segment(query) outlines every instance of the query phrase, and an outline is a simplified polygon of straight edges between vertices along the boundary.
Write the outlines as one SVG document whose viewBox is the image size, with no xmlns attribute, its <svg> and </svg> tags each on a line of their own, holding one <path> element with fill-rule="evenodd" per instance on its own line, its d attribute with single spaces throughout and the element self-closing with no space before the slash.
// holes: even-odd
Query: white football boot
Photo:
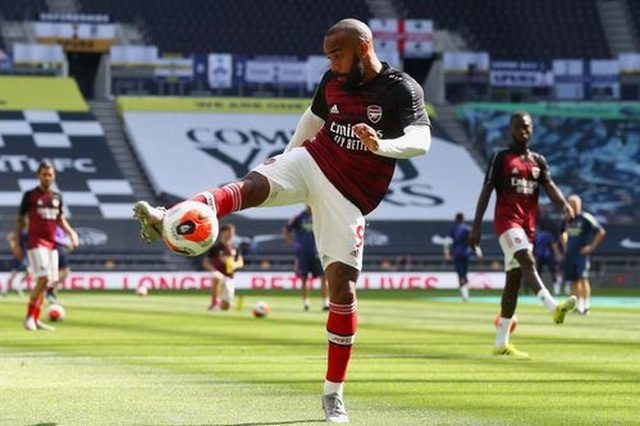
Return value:
<svg viewBox="0 0 640 426">
<path fill-rule="evenodd" d="M 165 207 L 152 207 L 145 201 L 139 201 L 135 203 L 133 208 L 134 212 L 134 217 L 140 221 L 141 227 L 141 238 L 149 244 L 153 243 L 162 238 L 162 221 L 166 212 Z"/>
</svg>

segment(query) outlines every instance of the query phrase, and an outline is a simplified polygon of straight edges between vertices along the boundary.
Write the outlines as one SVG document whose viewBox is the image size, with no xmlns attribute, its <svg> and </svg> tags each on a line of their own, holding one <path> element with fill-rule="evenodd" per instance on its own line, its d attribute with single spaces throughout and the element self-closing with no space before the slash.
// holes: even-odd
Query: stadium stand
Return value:
<svg viewBox="0 0 640 426">
<path fill-rule="evenodd" d="M 344 17 L 356 17 L 366 21 L 372 16 L 365 3 L 360 1 L 346 2 L 339 0 L 280 0 L 276 2 L 260 2 L 245 0 L 211 2 L 206 0 L 190 0 L 186 8 L 184 3 L 168 0 L 117 0 L 105 2 L 101 0 L 80 0 L 81 11 L 85 13 L 107 13 L 116 21 L 141 23 L 146 29 L 149 43 L 157 44 L 163 52 L 201 53 L 208 52 L 227 52 L 239 54 L 282 55 L 304 55 L 321 53 L 321 39 L 328 25 Z M 243 30 L 230 32 L 230 28 Z"/>
<path fill-rule="evenodd" d="M 0 0 L 0 18 L 7 21 L 27 21 L 36 19 L 39 13 L 48 11 L 47 3 L 46 0 L 23 0 L 19 1 L 11 0 Z"/>
<path fill-rule="evenodd" d="M 112 23 L 131 23 L 145 34 L 145 43 L 158 46 L 161 54 L 189 57 L 205 57 L 214 52 L 264 56 L 321 54 L 321 39 L 328 25 L 349 15 L 366 21 L 373 17 L 366 1 L 322 0 L 280 0 L 274 3 L 255 0 L 190 0 L 186 3 L 173 0 L 76 0 L 77 12 L 107 14 Z M 63 134 L 47 138 L 69 146 L 56 148 L 65 159 L 64 150 L 74 158 L 88 159 L 99 171 L 91 179 L 76 171 L 59 172 L 59 181 L 74 225 L 81 227 L 88 245 L 72 259 L 74 269 L 101 268 L 106 259 L 115 259 L 118 269 L 171 269 L 184 266 L 160 247 L 140 244 L 136 222 L 130 219 L 130 203 L 142 195 L 132 193 L 121 170 L 125 170 L 100 132 L 83 136 L 88 146 L 79 145 L 80 139 L 64 133 L 71 122 L 97 130 L 96 116 L 85 108 L 73 111 L 27 105 L 0 113 L 0 128 L 29 128 L 29 134 L 7 135 L 2 155 L 28 155 L 34 158 L 43 156 L 39 132 Z M 491 60 L 546 61 L 555 58 L 611 58 L 598 15 L 597 0 L 543 0 L 519 3 L 511 0 L 405 0 L 392 2 L 405 18 L 433 18 L 436 28 L 460 32 L 471 49 L 490 51 Z M 536 133 L 558 181 L 566 191 L 581 192 L 587 205 L 596 207 L 598 215 L 611 223 L 637 222 L 640 209 L 637 168 L 638 121 L 541 117 L 536 120 Z M 434 242 L 448 228 L 449 220 L 380 221 L 373 218 L 368 227 L 366 268 L 376 269 L 381 259 L 415 255 L 412 263 L 416 269 L 449 268 L 439 252 L 442 247 Z M 300 96 L 307 100 L 312 89 L 304 86 L 267 91 L 266 87 L 210 89 L 206 79 L 168 77 L 159 79 L 152 64 L 147 68 L 123 69 L 139 77 L 131 91 L 117 91 L 117 75 L 111 67 L 111 93 L 194 95 L 282 97 Z M 261 220 L 232 216 L 244 244 L 253 246 L 258 252 L 247 255 L 248 266 L 260 264 L 267 254 L 274 268 L 290 268 L 289 248 L 277 239 L 281 220 Z M 467 112 L 467 124 L 475 142 L 487 156 L 505 141 L 504 117 L 497 112 Z M 43 0 L 0 0 L 0 18 L 19 25 L 32 20 L 54 3 Z M 30 172 L 3 174 L 0 198 L 11 194 L 11 204 L 0 205 L 3 229 L 12 228 L 17 194 L 34 178 Z M 602 246 L 603 254 L 623 254 L 618 246 L 627 229 L 611 231 Z M 457 178 L 470 172 L 453 159 L 440 162 Z M 157 203 L 170 204 L 177 196 L 156 184 Z M 141 161 L 140 174 L 148 178 L 161 171 L 156 164 Z M 487 269 L 500 251 L 496 244 L 486 242 Z M 429 186 L 419 188 L 431 197 L 442 180 L 428 176 Z M 433 134 L 447 140 L 452 140 L 436 118 Z M 635 22 L 640 22 L 640 2 L 628 1 Z M 464 196 L 459 206 L 473 208 L 474 196 Z M 412 168 L 400 166 L 399 181 L 411 175 Z M 141 142 L 132 137 L 127 141 L 133 150 L 139 150 Z M 210 185 L 189 183 L 188 191 Z M 256 124 L 256 132 L 262 136 L 266 126 Z M 46 117 L 47 123 L 32 121 L 31 117 Z M 429 165 L 419 170 L 429 174 L 435 169 Z M 467 186 L 482 182 L 480 178 L 466 181 Z M 434 158 L 439 145 L 435 144 L 429 159 Z M 11 40 L 7 39 L 5 51 L 11 52 Z M 194 72 L 203 64 L 194 62 Z M 492 234 L 489 222 L 485 233 Z M 100 102 L 113 102 L 108 96 Z M 36 72 L 55 72 L 42 68 Z M 173 90 L 157 90 L 165 86 Z"/>
<path fill-rule="evenodd" d="M 6 106 L 0 107 L 0 145 L 2 149 L 2 178 L 0 182 L 0 209 L 3 229 L 13 229 L 18 206 L 23 192 L 36 186 L 38 182 L 34 172 L 42 159 L 50 159 L 57 169 L 57 186 L 62 192 L 67 214 L 78 231 L 83 242 L 83 258 L 94 266 L 110 258 L 119 263 L 131 263 L 134 258 L 143 264 L 149 259 L 156 259 L 155 263 L 161 263 L 163 250 L 158 247 L 150 247 L 136 240 L 137 228 L 131 217 L 131 206 L 136 199 L 131 186 L 124 177 L 107 144 L 102 127 L 89 110 L 78 90 L 77 85 L 70 79 L 39 77 L 1 77 L 0 88 Z"/>
<path fill-rule="evenodd" d="M 494 0 L 487 2 L 472 0 L 402 0 L 405 7 L 404 15 L 408 17 L 426 17 L 434 20 L 437 27 L 458 31 L 468 42 L 471 48 L 490 52 L 492 59 L 517 60 L 537 60 L 557 58 L 605 58 L 610 56 L 598 14 L 596 0 L 541 0 L 533 2 L 526 2 L 506 0 Z"/>
<path fill-rule="evenodd" d="M 636 1 L 629 1 L 627 4 L 629 5 L 629 9 L 630 15 L 629 19 L 635 23 L 636 39 L 640 40 L 640 2 Z"/>
</svg>

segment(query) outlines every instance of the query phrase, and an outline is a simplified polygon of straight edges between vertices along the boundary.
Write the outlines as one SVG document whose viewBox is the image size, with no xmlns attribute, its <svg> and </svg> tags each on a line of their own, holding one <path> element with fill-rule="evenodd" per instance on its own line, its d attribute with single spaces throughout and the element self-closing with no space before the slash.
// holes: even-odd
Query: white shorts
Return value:
<svg viewBox="0 0 640 426">
<path fill-rule="evenodd" d="M 269 196 L 261 206 L 279 206 L 295 204 L 306 204 L 311 207 L 313 214 L 313 229 L 316 243 L 324 268 L 334 261 L 339 261 L 360 271 L 362 267 L 364 240 L 365 219 L 359 209 L 342 195 L 325 176 L 306 149 L 301 147 L 272 158 L 253 170 L 268 178 L 271 187 Z"/>
<path fill-rule="evenodd" d="M 220 292 L 218 295 L 222 301 L 224 301 L 230 304 L 234 301 L 235 295 L 235 283 L 234 279 L 227 276 L 218 271 L 212 272 L 212 278 L 217 278 L 221 281 L 221 285 Z"/>
<path fill-rule="evenodd" d="M 30 272 L 33 274 L 34 278 L 48 277 L 50 283 L 58 280 L 58 253 L 56 249 L 49 249 L 42 247 L 36 247 L 38 248 L 29 249 L 27 252 L 29 267 Z"/>
<path fill-rule="evenodd" d="M 532 246 L 525 232 L 522 228 L 511 228 L 500 235 L 499 240 L 500 245 L 504 254 L 504 262 L 505 272 L 520 267 L 519 263 L 514 256 L 517 251 L 525 250 L 532 251 Z"/>
</svg>

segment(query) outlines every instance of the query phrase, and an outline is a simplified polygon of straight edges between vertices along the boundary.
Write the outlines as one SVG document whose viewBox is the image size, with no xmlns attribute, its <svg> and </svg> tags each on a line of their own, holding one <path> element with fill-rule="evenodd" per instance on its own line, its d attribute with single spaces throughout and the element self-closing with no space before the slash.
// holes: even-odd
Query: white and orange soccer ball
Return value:
<svg viewBox="0 0 640 426">
<path fill-rule="evenodd" d="M 192 200 L 188 200 L 175 205 L 166 212 L 162 223 L 163 237 L 164 241 L 169 248 L 177 254 L 185 256 L 198 256 L 207 252 L 213 245 L 217 239 L 219 228 L 219 224 L 216 216 L 212 209 L 206 204 Z"/>
<path fill-rule="evenodd" d="M 62 306 L 58 304 L 53 304 L 51 305 L 50 305 L 47 311 L 47 315 L 50 321 L 54 322 L 58 322 L 63 321 L 66 316 L 66 312 L 63 306 Z"/>
<path fill-rule="evenodd" d="M 510 324 L 510 328 L 509 332 L 512 333 L 516 330 L 518 324 L 518 320 L 516 316 L 514 315 Z M 494 322 L 496 329 L 498 328 L 500 321 L 500 314 L 498 314 L 495 319 Z"/>
<path fill-rule="evenodd" d="M 262 318 L 267 316 L 272 308 L 264 301 L 260 301 L 258 302 L 257 302 L 252 312 L 255 318 Z"/>
<path fill-rule="evenodd" d="M 143 286 L 141 286 L 136 289 L 136 295 L 140 297 L 142 297 L 147 296 L 148 292 L 148 291 L 147 287 Z"/>
</svg>

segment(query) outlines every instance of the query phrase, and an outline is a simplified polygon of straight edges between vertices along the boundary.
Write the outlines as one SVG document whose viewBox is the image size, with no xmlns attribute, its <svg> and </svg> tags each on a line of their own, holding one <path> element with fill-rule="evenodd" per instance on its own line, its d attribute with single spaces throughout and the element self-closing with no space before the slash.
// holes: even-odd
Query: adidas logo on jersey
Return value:
<svg viewBox="0 0 640 426">
<path fill-rule="evenodd" d="M 329 112 L 331 114 L 338 114 L 340 113 L 338 108 L 337 104 L 333 104 L 330 109 Z"/>
</svg>

